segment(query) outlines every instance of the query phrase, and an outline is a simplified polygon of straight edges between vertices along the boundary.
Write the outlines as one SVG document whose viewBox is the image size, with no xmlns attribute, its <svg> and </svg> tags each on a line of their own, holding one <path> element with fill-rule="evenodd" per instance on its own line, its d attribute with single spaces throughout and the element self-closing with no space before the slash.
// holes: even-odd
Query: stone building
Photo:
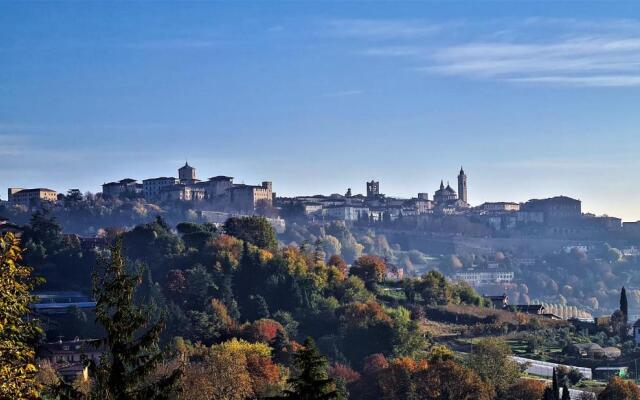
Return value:
<svg viewBox="0 0 640 400">
<path fill-rule="evenodd" d="M 200 201 L 205 199 L 206 195 L 205 189 L 200 187 L 181 183 L 163 187 L 160 189 L 159 198 L 162 201 Z"/>
<path fill-rule="evenodd" d="M 434 193 L 434 202 L 441 205 L 454 201 L 458 199 L 457 193 L 451 188 L 449 184 L 445 187 L 443 181 L 441 181 L 440 187 L 441 188 Z"/>
<path fill-rule="evenodd" d="M 545 223 L 569 222 L 578 220 L 582 216 L 581 209 L 581 201 L 564 196 L 558 196 L 553 198 L 543 199 L 535 199 L 527 201 L 521 208 L 521 211 L 530 212 L 541 212 Z"/>
<path fill-rule="evenodd" d="M 160 192 L 162 188 L 174 185 L 178 183 L 177 179 L 173 177 L 161 177 L 157 178 L 152 178 L 143 180 L 143 193 L 145 198 L 149 200 L 159 199 L 160 195 Z"/>
<path fill-rule="evenodd" d="M 375 181 L 373 180 L 371 181 L 366 183 L 366 193 L 368 198 L 378 197 L 380 193 L 379 188 L 379 181 Z"/>
<path fill-rule="evenodd" d="M 198 181 L 196 177 L 196 172 L 195 168 L 191 166 L 186 161 L 185 165 L 178 170 L 178 175 L 180 183 L 186 184 L 190 184 L 194 183 Z"/>
<path fill-rule="evenodd" d="M 235 210 L 252 213 L 257 209 L 261 207 L 271 207 L 273 203 L 272 182 L 265 181 L 259 186 L 239 184 L 232 186 L 230 192 L 230 204 Z"/>
<path fill-rule="evenodd" d="M 42 202 L 55 202 L 57 199 L 57 192 L 53 190 L 45 188 L 24 189 L 22 188 L 8 188 L 8 200 L 11 205 L 23 205 L 28 207 L 34 205 L 40 204 Z"/>
<path fill-rule="evenodd" d="M 124 193 L 129 193 L 134 194 L 142 192 L 142 185 L 138 184 L 136 180 L 130 178 L 126 178 L 116 182 L 103 183 L 102 188 L 102 192 L 103 196 L 108 197 L 118 197 Z"/>
</svg>

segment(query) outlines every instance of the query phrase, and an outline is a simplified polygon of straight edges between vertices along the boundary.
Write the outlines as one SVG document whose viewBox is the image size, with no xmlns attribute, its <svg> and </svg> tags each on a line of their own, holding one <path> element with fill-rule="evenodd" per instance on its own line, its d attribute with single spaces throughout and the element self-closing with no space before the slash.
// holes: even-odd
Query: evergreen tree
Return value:
<svg viewBox="0 0 640 400">
<path fill-rule="evenodd" d="M 565 383 L 563 385 L 562 395 L 561 400 L 571 400 L 569 389 L 567 385 L 566 380 Z"/>
<path fill-rule="evenodd" d="M 543 400 L 559 400 L 554 395 L 553 389 L 550 387 L 546 387 L 543 394 Z"/>
<path fill-rule="evenodd" d="M 4 237 L 0 237 L 0 399 L 11 399 L 37 398 L 39 389 L 35 377 L 36 372 L 35 353 L 32 345 L 35 340 L 42 332 L 36 321 L 26 318 L 30 313 L 29 304 L 32 300 L 30 292 L 39 281 L 31 276 L 32 269 L 22 264 L 22 250 L 18 239 L 11 233 L 7 233 Z"/>
<path fill-rule="evenodd" d="M 622 312 L 623 316 L 625 326 L 628 322 L 628 302 L 625 287 L 622 287 L 620 295 L 620 311 Z"/>
<path fill-rule="evenodd" d="M 285 398 L 299 400 L 341 400 L 335 388 L 335 383 L 328 375 L 328 364 L 327 360 L 319 351 L 312 339 L 309 336 L 304 343 L 304 348 L 294 355 L 294 366 L 298 372 L 297 376 L 288 380 L 294 390 L 289 390 L 285 391 Z"/>
<path fill-rule="evenodd" d="M 101 274 L 95 273 L 93 278 L 94 294 L 96 301 L 96 320 L 105 328 L 107 352 L 102 358 L 96 374 L 96 389 L 95 398 L 109 400 L 165 399 L 171 397 L 181 372 L 177 369 L 170 375 L 151 378 L 162 356 L 158 347 L 159 338 L 164 326 L 163 321 L 150 322 L 147 317 L 150 309 L 134 305 L 134 296 L 141 279 L 139 274 L 132 275 L 127 272 L 127 265 L 122 254 L 122 241 L 119 237 L 111 250 L 111 258 L 103 261 Z"/>
<path fill-rule="evenodd" d="M 559 386 L 556 369 L 554 367 L 553 371 L 552 386 L 553 394 L 553 398 L 556 400 L 560 400 L 560 393 Z"/>
</svg>

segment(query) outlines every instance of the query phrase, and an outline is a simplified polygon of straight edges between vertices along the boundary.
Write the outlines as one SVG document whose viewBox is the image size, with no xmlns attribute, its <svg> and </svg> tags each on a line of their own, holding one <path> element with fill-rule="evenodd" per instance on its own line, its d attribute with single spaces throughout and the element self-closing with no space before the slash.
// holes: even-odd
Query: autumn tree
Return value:
<svg viewBox="0 0 640 400">
<path fill-rule="evenodd" d="M 320 353 L 313 340 L 309 336 L 304 342 L 303 347 L 294 356 L 294 366 L 298 373 L 288 381 L 293 389 L 285 391 L 285 398 L 299 400 L 339 400 L 339 396 L 335 389 L 335 384 L 328 374 L 328 363 L 326 358 Z"/>
<path fill-rule="evenodd" d="M 633 381 L 626 381 L 618 377 L 613 377 L 609 382 L 606 387 L 598 396 L 598 400 L 640 400 L 640 388 Z"/>
<path fill-rule="evenodd" d="M 11 399 L 34 398 L 39 396 L 39 386 L 36 382 L 36 374 L 35 353 L 33 347 L 34 340 L 42 333 L 36 320 L 26 318 L 31 314 L 29 305 L 32 300 L 30 292 L 39 281 L 31 276 L 32 268 L 22 264 L 22 250 L 18 239 L 11 233 L 7 233 L 4 237 L 0 237 L 0 385 L 0 399 Z"/>
<path fill-rule="evenodd" d="M 490 400 L 494 398 L 495 393 L 490 383 L 484 381 L 472 370 L 450 360 L 445 361 L 438 361 L 421 370 L 415 374 L 413 381 L 415 386 L 415 396 L 411 398 L 442 400 Z"/>
<path fill-rule="evenodd" d="M 96 300 L 96 320 L 105 328 L 107 352 L 101 359 L 96 376 L 96 398 L 111 400 L 160 399 L 168 398 L 173 392 L 180 374 L 179 368 L 167 375 L 158 377 L 150 381 L 151 376 L 162 357 L 158 347 L 160 336 L 164 326 L 163 321 L 150 322 L 148 317 L 150 309 L 134 305 L 134 297 L 141 278 L 140 274 L 130 274 L 127 270 L 127 264 L 122 254 L 122 242 L 119 238 L 111 249 L 110 259 L 104 259 L 99 267 L 101 271 L 94 274 L 93 283 L 94 296 Z"/>
<path fill-rule="evenodd" d="M 510 387 L 502 400 L 542 400 L 546 386 L 545 381 L 530 379 L 522 379 Z"/>
<path fill-rule="evenodd" d="M 376 284 L 381 282 L 384 280 L 386 272 L 386 266 L 384 260 L 377 256 L 367 255 L 358 258 L 352 266 L 350 270 L 351 275 L 361 278 L 365 283 L 369 289 L 375 288 Z"/>
</svg>

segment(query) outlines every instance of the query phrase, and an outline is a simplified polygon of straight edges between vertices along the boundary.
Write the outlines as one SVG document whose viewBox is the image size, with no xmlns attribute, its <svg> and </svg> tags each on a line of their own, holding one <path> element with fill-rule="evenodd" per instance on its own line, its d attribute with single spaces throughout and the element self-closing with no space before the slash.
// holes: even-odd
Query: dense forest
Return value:
<svg viewBox="0 0 640 400">
<path fill-rule="evenodd" d="M 2 265 L 21 266 L 23 272 L 2 278 L 3 285 L 19 282 L 25 306 L 12 316 L 28 314 L 29 295 L 24 290 L 78 290 L 91 293 L 97 302 L 95 314 L 74 309 L 61 316 L 29 320 L 18 340 L 3 327 L 0 337 L 8 347 L 7 336 L 27 347 L 60 337 L 100 338 L 104 343 L 105 354 L 100 363 L 88 366 L 85 374 L 72 383 L 60 379 L 51 365 L 33 363 L 32 349 L 11 361 L 13 366 L 26 362 L 30 366 L 14 379 L 25 386 L 2 386 L 3 394 L 22 389 L 24 398 L 121 399 L 148 398 L 231 399 L 283 398 L 302 399 L 542 399 L 548 386 L 544 381 L 521 380 L 521 367 L 509 358 L 513 351 L 503 339 L 489 336 L 478 340 L 469 353 L 457 353 L 434 339 L 430 330 L 424 328 L 428 313 L 450 313 L 458 321 L 479 319 L 492 306 L 467 284 L 450 282 L 438 270 L 389 286 L 385 281 L 388 258 L 362 253 L 352 254 L 350 267 L 340 255 L 329 254 L 323 240 L 282 246 L 268 221 L 260 217 L 230 218 L 222 227 L 185 221 L 172 228 L 161 216 L 128 230 L 110 230 L 91 247 L 83 246 L 77 236 L 63 234 L 59 223 L 44 209 L 33 214 L 20 240 L 7 236 L 2 243 Z M 468 328 L 468 335 L 557 329 L 535 318 L 513 313 L 503 322 L 492 317 Z M 8 290 L 2 291 L 4 304 L 15 302 Z M 31 275 L 44 278 L 44 282 L 30 280 Z"/>
</svg>

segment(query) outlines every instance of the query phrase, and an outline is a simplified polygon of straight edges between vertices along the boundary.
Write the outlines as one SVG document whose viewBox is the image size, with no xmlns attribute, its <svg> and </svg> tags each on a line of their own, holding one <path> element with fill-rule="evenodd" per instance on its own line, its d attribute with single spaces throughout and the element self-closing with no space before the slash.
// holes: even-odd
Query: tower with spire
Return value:
<svg viewBox="0 0 640 400">
<path fill-rule="evenodd" d="M 178 170 L 179 178 L 180 182 L 183 183 L 194 183 L 196 180 L 196 170 L 187 163 L 189 162 L 185 162 L 185 165 Z"/>
<path fill-rule="evenodd" d="M 468 203 L 467 186 L 467 177 L 462 167 L 461 168 L 458 177 L 458 194 L 459 200 L 464 201 L 462 202 Z"/>
</svg>

